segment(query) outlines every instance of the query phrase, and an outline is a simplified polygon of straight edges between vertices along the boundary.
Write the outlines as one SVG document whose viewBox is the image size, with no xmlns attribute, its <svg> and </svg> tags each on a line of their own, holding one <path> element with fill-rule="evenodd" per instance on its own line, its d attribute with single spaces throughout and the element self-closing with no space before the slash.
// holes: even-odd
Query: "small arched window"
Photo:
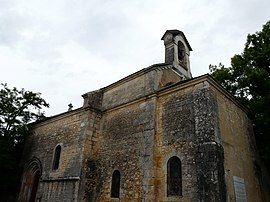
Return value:
<svg viewBox="0 0 270 202">
<path fill-rule="evenodd" d="M 57 146 L 55 149 L 54 155 L 53 166 L 53 170 L 57 170 L 59 168 L 59 164 L 61 152 L 61 147 L 62 146 L 58 145 Z"/>
<path fill-rule="evenodd" d="M 185 48 L 184 44 L 180 41 L 178 41 L 178 58 L 180 62 L 184 63 L 185 62 L 184 58 L 185 60 Z"/>
<path fill-rule="evenodd" d="M 120 192 L 120 172 L 117 170 L 116 169 L 113 173 L 112 177 L 111 190 L 111 197 L 114 198 L 119 198 Z"/>
<path fill-rule="evenodd" d="M 182 175 L 181 162 L 179 158 L 175 156 L 173 156 L 168 160 L 167 167 L 167 196 L 182 196 Z"/>
</svg>

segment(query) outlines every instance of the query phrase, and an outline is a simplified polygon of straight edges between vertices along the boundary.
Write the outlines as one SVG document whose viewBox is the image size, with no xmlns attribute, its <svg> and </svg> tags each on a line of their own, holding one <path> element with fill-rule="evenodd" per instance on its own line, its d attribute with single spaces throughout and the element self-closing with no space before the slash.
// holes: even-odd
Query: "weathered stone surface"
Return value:
<svg viewBox="0 0 270 202">
<path fill-rule="evenodd" d="M 222 93 L 215 88 L 211 87 L 217 98 L 218 110 L 219 112 L 218 117 L 220 129 L 221 138 L 221 142 L 223 146 L 224 150 L 224 163 L 225 177 L 227 192 L 227 201 L 235 201 L 235 193 L 233 183 L 233 176 L 239 177 L 245 180 L 247 199 L 249 201 L 266 201 L 269 200 L 263 197 L 269 197 L 268 194 L 263 192 L 261 187 L 260 187 L 258 178 L 256 175 L 254 167 L 254 163 L 256 160 L 256 151 L 251 139 L 254 139 L 251 123 L 246 114 L 243 110 L 228 98 L 228 95 Z"/>
<path fill-rule="evenodd" d="M 187 69 L 164 63 L 151 66 L 129 76 L 107 87 L 83 95 L 84 103 L 83 107 L 52 117 L 47 120 L 33 125 L 32 133 L 28 139 L 24 154 L 25 171 L 23 179 L 27 178 L 34 179 L 34 169 L 41 173 L 36 199 L 43 201 L 166 201 L 235 201 L 233 182 L 233 176 L 237 176 L 245 180 L 248 201 L 262 201 L 262 195 L 260 191 L 260 183 L 255 172 L 254 161 L 256 157 L 255 147 L 252 143 L 253 134 L 250 128 L 250 123 L 243 107 L 225 91 L 208 75 L 203 76 L 188 80 L 182 79 L 191 77 L 188 58 L 190 49 L 184 35 L 173 38 L 165 39 L 166 46 L 174 40 L 182 40 L 186 48 L 187 60 Z M 167 193 L 168 161 L 172 158 L 181 160 L 182 188 L 175 195 Z M 112 175 L 116 169 L 120 174 L 120 189 L 119 198 L 111 198 Z M 61 145 L 59 168 L 55 170 L 52 169 L 54 150 L 57 145 Z M 30 183 L 22 186 L 21 199 L 27 198 L 27 192 L 32 180 L 25 180 L 25 184 Z M 32 171 L 29 164 L 34 158 L 37 164 Z M 174 51 L 173 58 L 175 64 L 175 55 Z"/>
<path fill-rule="evenodd" d="M 248 120 L 244 112 L 207 82 L 208 76 L 200 80 L 176 84 L 164 89 L 154 91 L 144 97 L 123 105 L 119 103 L 116 107 L 101 111 L 90 106 L 55 117 L 43 123 L 37 124 L 34 129 L 27 148 L 31 148 L 25 155 L 25 160 L 34 156 L 40 159 L 43 169 L 37 196 L 41 201 L 58 201 L 63 198 L 67 201 L 117 201 L 111 198 L 111 187 L 112 175 L 115 170 L 119 170 L 121 176 L 120 187 L 120 201 L 226 201 L 229 196 L 233 200 L 232 176 L 237 174 L 230 175 L 231 170 L 236 169 L 228 163 L 232 160 L 237 164 L 239 157 L 229 148 L 244 148 L 240 153 L 244 156 L 252 155 L 253 150 L 249 149 L 249 142 L 247 131 Z M 181 160 L 182 170 L 182 196 L 167 197 L 167 162 L 172 156 L 177 156 Z M 257 183 L 253 168 L 252 159 L 244 158 L 250 167 L 241 164 L 242 171 L 238 175 L 245 179 L 248 185 Z M 59 168 L 56 172 L 52 170 L 53 153 L 56 144 L 62 144 L 62 149 Z M 247 187 L 247 196 L 259 201 L 258 192 Z M 237 122 L 235 118 L 239 119 L 241 124 L 232 125 Z M 234 132 L 227 136 L 228 130 Z M 238 139 L 233 138 L 236 131 Z M 227 146 L 229 141 L 233 146 Z M 227 121 L 234 122 L 228 125 Z"/>
<path fill-rule="evenodd" d="M 172 46 L 167 48 L 166 47 L 165 54 L 165 62 L 168 63 L 173 63 L 174 57 L 174 47 Z"/>
<path fill-rule="evenodd" d="M 190 94 L 178 95 L 176 94 L 171 96 L 170 100 L 164 104 L 164 114 L 163 118 L 164 128 L 164 143 L 170 145 L 174 143 L 180 142 L 188 140 L 194 140 L 194 131 L 195 133 L 193 102 L 193 96 L 190 92 Z"/>
<path fill-rule="evenodd" d="M 101 110 L 103 97 L 103 91 L 102 89 L 100 90 L 89 92 L 81 96 L 84 98 L 84 102 L 83 107 L 89 107 L 93 109 Z"/>
<path fill-rule="evenodd" d="M 154 119 L 154 100 L 150 100 L 146 103 L 141 103 L 117 110 L 113 112 L 104 114 L 102 121 L 101 135 L 99 138 L 101 142 L 98 153 L 87 160 L 90 164 L 87 177 L 89 190 L 86 191 L 87 200 L 98 201 L 103 201 L 110 200 L 110 186 L 112 174 L 114 170 L 119 170 L 121 175 L 121 180 L 122 200 L 128 200 L 141 201 L 142 198 L 148 199 L 148 193 L 151 192 L 151 187 L 149 183 L 153 177 L 153 165 L 152 161 L 153 157 Z M 94 169 L 90 170 L 92 166 Z"/>
<path fill-rule="evenodd" d="M 224 158 L 223 147 L 215 142 L 206 142 L 199 145 L 198 150 L 196 156 L 197 174 L 198 184 L 198 195 L 200 201 L 226 201 L 226 188 L 224 174 Z"/>
</svg>

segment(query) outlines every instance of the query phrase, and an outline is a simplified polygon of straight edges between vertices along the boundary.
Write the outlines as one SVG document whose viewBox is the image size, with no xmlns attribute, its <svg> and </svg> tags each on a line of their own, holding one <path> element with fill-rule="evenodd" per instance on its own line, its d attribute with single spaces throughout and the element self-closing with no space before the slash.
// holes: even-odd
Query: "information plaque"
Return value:
<svg viewBox="0 0 270 202">
<path fill-rule="evenodd" d="M 236 176 L 233 176 L 234 191 L 235 191 L 236 202 L 247 202 L 246 192 L 245 188 L 245 184 L 244 179 Z"/>
</svg>

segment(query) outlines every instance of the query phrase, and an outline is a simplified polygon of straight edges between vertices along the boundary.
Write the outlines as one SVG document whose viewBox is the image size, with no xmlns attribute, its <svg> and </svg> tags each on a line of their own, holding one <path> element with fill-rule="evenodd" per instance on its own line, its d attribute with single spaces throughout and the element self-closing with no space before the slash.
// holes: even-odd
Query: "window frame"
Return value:
<svg viewBox="0 0 270 202">
<path fill-rule="evenodd" d="M 58 144 L 55 146 L 53 155 L 52 168 L 53 171 L 57 171 L 59 169 L 61 157 L 62 150 L 62 146 L 63 146 L 61 142 L 60 144 Z M 58 148 L 60 148 L 60 150 L 58 156 L 55 156 L 58 154 L 56 153 Z M 57 165 L 56 163 L 57 161 Z"/>
<path fill-rule="evenodd" d="M 183 67 L 184 68 L 187 70 L 187 62 L 186 49 L 185 45 L 180 39 L 177 43 L 177 57 L 179 64 L 181 64 Z M 181 55 L 180 55 L 180 51 L 183 54 Z M 180 57 L 181 56 L 181 59 Z"/>
<path fill-rule="evenodd" d="M 113 171 L 111 179 L 111 183 L 110 196 L 111 198 L 118 199 L 120 198 L 121 180 L 121 172 L 117 169 Z M 116 186 L 118 187 L 115 187 Z"/>
<path fill-rule="evenodd" d="M 182 169 L 182 163 L 181 159 L 177 156 L 171 156 L 167 161 L 166 165 L 167 169 L 166 177 L 167 175 L 166 184 L 166 196 L 169 197 L 182 197 L 183 195 L 183 186 Z M 172 163 L 177 163 L 180 169 L 177 174 L 179 179 L 175 179 L 171 178 L 172 172 L 171 174 L 171 169 Z M 174 185 L 175 181 L 179 181 L 179 190 L 172 190 Z"/>
</svg>

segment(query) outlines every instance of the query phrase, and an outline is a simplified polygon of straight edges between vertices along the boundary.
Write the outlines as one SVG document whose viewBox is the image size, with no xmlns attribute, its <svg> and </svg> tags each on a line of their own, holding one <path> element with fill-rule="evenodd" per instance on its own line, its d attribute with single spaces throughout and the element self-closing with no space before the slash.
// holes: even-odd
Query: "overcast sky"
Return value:
<svg viewBox="0 0 270 202">
<path fill-rule="evenodd" d="M 83 101 L 81 95 L 86 92 L 98 89 L 116 81 L 132 73 L 155 63 L 164 62 L 164 45 L 160 39 L 167 29 L 178 29 L 184 32 L 193 50 L 191 54 L 191 68 L 193 76 L 198 76 L 209 72 L 208 68 L 209 64 L 217 64 L 221 62 L 226 65 L 230 65 L 230 58 L 235 54 L 242 53 L 247 34 L 260 30 L 265 23 L 270 19 L 270 0 L 151 0 L 0 0 L 0 83 L 7 83 L 10 87 L 14 86 L 42 93 L 42 97 L 50 103 L 50 109 L 46 110 L 46 115 L 50 116 L 67 110 L 67 104 L 72 103 L 76 109 L 81 106 Z"/>
</svg>

